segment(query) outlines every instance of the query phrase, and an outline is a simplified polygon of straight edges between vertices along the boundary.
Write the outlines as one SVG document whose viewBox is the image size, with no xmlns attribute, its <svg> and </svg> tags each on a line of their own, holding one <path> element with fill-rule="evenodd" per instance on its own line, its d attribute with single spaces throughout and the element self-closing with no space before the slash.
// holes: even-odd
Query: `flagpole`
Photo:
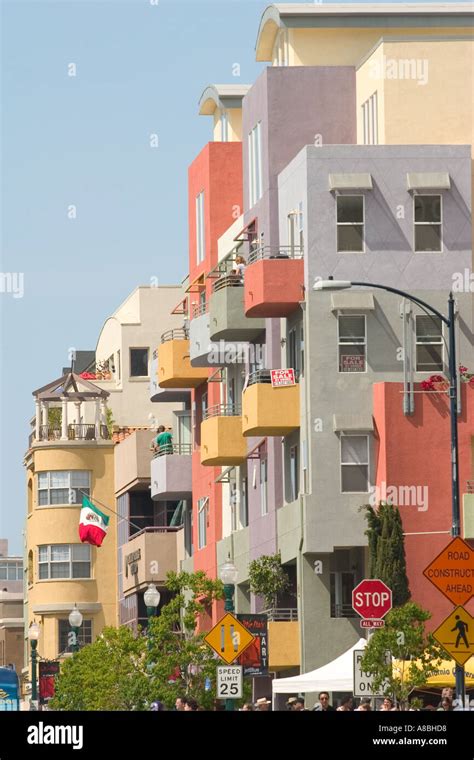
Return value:
<svg viewBox="0 0 474 760">
<path fill-rule="evenodd" d="M 80 489 L 75 489 L 84 496 L 88 498 L 92 502 L 96 502 L 103 508 L 111 512 L 116 515 L 119 519 L 124 520 L 130 525 L 135 528 L 137 528 L 140 532 L 142 529 L 142 527 L 137 525 L 127 518 L 122 516 L 114 510 L 108 506 L 104 504 L 96 498 L 92 498 L 89 494 Z"/>
</svg>

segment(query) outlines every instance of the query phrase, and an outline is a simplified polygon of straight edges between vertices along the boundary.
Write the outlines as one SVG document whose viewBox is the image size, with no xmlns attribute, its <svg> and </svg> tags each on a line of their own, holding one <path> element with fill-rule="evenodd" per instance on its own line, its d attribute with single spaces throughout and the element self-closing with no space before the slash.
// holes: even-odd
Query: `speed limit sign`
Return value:
<svg viewBox="0 0 474 760">
<path fill-rule="evenodd" d="M 230 699 L 238 699 L 242 697 L 242 666 L 217 666 L 217 698 Z"/>
</svg>

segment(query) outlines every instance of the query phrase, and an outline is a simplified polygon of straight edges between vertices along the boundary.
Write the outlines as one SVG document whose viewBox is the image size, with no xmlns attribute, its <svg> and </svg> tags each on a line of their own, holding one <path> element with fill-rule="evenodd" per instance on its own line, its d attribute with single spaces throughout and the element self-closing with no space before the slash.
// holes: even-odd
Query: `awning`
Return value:
<svg viewBox="0 0 474 760">
<path fill-rule="evenodd" d="M 229 483 L 230 481 L 230 475 L 231 471 L 235 469 L 235 466 L 232 466 L 225 468 L 221 474 L 216 478 L 214 482 L 217 483 Z"/>
<path fill-rule="evenodd" d="M 192 288 L 202 286 L 204 285 L 205 276 L 204 272 L 203 272 L 191 282 L 186 289 L 185 293 L 196 292 L 200 292 L 197 290 L 192 290 Z"/>
<path fill-rule="evenodd" d="M 329 191 L 340 190 L 351 190 L 355 189 L 364 190 L 373 190 L 372 178 L 369 173 L 345 173 L 341 174 L 329 174 Z"/>
<path fill-rule="evenodd" d="M 450 190 L 450 177 L 448 172 L 433 172 L 431 173 L 407 173 L 407 188 L 409 191 L 434 190 Z"/>
<path fill-rule="evenodd" d="M 365 413 L 360 413 L 358 414 L 333 414 L 333 428 L 334 432 L 355 431 L 359 431 L 364 432 L 369 431 L 373 431 L 374 427 L 373 418 L 371 414 Z"/>
<path fill-rule="evenodd" d="M 246 455 L 246 459 L 259 459 L 261 454 L 257 451 L 264 445 L 266 445 L 266 438 L 262 438 L 257 445 L 252 448 Z"/>
<path fill-rule="evenodd" d="M 187 314 L 188 312 L 188 303 L 187 305 L 188 297 L 186 296 L 180 300 L 175 306 L 170 313 L 173 315 L 178 315 Z"/>
<path fill-rule="evenodd" d="M 374 310 L 375 308 L 374 295 L 370 292 L 359 291 L 361 292 L 335 292 L 331 294 L 331 310 L 335 311 L 356 310 L 361 311 Z"/>
<path fill-rule="evenodd" d="M 239 234 L 234 237 L 234 241 L 239 242 L 248 242 L 248 237 L 246 237 L 242 238 L 243 235 L 248 235 L 247 231 L 250 226 L 254 224 L 257 220 L 257 218 L 253 218 L 250 222 L 247 223 Z"/>
</svg>

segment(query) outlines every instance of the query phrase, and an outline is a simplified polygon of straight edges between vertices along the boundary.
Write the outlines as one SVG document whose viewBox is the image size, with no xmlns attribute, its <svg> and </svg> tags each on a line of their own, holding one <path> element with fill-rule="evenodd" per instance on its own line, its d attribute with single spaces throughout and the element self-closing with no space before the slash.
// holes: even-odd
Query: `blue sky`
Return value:
<svg viewBox="0 0 474 760">
<path fill-rule="evenodd" d="M 148 284 L 153 276 L 164 284 L 178 282 L 186 275 L 187 251 L 187 166 L 211 137 L 211 118 L 197 116 L 197 102 L 204 87 L 211 82 L 252 83 L 263 68 L 253 60 L 259 20 L 268 0 L 160 0 L 157 6 L 146 0 L 62 0 L 57 2 L 2 0 L 1 123 L 2 177 L 1 202 L 2 257 L 1 272 L 24 272 L 24 298 L 0 293 L 1 337 L 0 374 L 0 537 L 10 538 L 10 551 L 21 553 L 25 506 L 23 457 L 34 406 L 31 391 L 57 377 L 67 361 L 69 347 L 93 349 L 103 322 L 137 284 Z M 159 136 L 159 148 L 150 148 L 150 134 Z M 241 64 L 241 77 L 231 76 L 234 63 Z M 68 219 L 69 206 L 76 206 L 76 219 Z M 76 65 L 76 77 L 68 76 L 68 65 Z"/>
</svg>

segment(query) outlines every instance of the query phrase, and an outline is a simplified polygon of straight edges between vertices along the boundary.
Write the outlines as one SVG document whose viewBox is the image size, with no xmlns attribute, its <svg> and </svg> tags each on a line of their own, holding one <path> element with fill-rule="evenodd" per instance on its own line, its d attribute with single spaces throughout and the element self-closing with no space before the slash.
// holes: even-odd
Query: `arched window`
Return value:
<svg viewBox="0 0 474 760">
<path fill-rule="evenodd" d="M 28 503 L 27 501 L 28 509 L 28 514 L 31 514 L 33 510 L 33 478 L 28 479 L 28 490 L 27 497 Z"/>
<path fill-rule="evenodd" d="M 31 549 L 28 554 L 28 585 L 32 585 L 34 581 L 33 570 L 33 552 Z"/>
</svg>

